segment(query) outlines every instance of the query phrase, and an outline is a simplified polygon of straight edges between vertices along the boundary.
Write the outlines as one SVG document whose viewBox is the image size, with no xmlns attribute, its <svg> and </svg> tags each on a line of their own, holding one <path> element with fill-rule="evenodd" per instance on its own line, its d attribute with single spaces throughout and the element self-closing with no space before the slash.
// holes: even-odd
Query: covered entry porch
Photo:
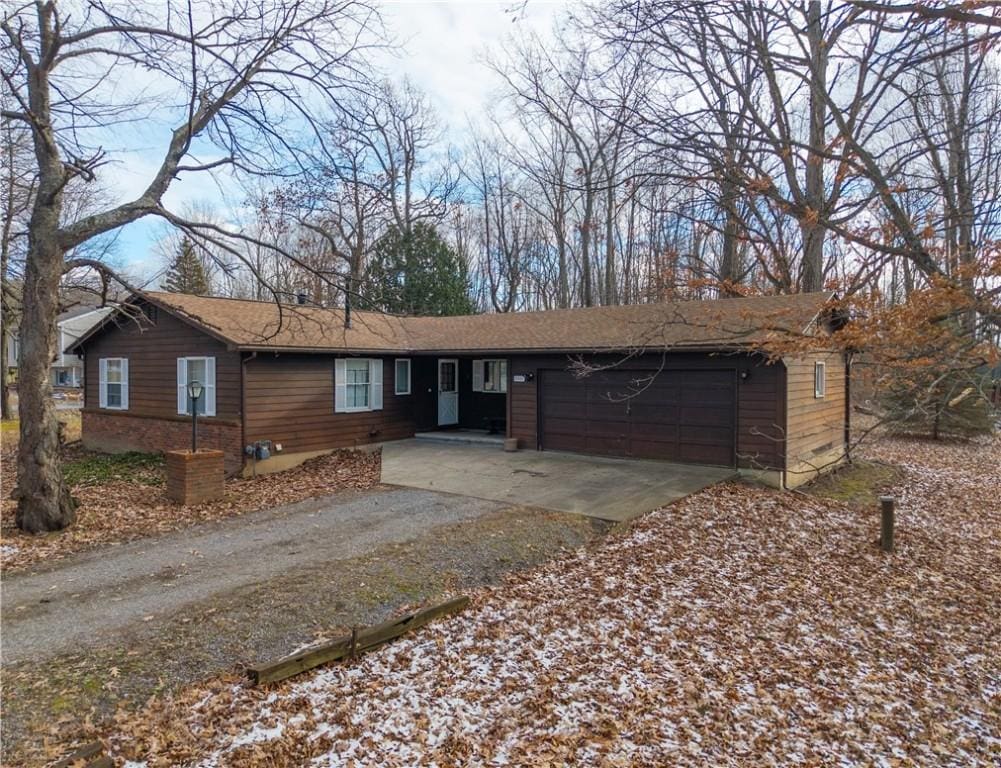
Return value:
<svg viewBox="0 0 1001 768">
<path fill-rule="evenodd" d="M 411 360 L 413 393 L 416 397 L 415 418 L 418 433 L 439 433 L 444 436 L 451 432 L 457 439 L 461 434 L 490 436 L 502 440 L 507 430 L 508 406 L 508 362 L 507 358 L 456 356 L 417 356 Z"/>
</svg>

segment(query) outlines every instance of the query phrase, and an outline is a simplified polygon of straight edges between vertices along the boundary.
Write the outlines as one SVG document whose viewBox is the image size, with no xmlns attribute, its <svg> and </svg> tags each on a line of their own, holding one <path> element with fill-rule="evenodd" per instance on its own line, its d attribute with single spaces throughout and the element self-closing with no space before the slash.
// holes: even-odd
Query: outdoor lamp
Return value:
<svg viewBox="0 0 1001 768">
<path fill-rule="evenodd" d="M 202 384 L 197 380 L 193 380 L 188 383 L 187 388 L 188 395 L 191 399 L 192 427 L 192 434 L 191 453 L 197 452 L 197 400 L 201 397 L 203 389 Z"/>
</svg>

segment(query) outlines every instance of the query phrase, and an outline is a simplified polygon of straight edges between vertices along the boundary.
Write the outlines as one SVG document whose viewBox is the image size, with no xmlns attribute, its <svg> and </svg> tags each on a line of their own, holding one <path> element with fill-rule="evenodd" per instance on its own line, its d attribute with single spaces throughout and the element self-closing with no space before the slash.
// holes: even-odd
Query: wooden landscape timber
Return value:
<svg viewBox="0 0 1001 768">
<path fill-rule="evenodd" d="M 111 758 L 103 754 L 104 746 L 101 742 L 95 741 L 82 746 L 55 762 L 50 764 L 48 768 L 110 768 L 114 765 Z"/>
<path fill-rule="evenodd" d="M 423 626 L 440 617 L 455 613 L 465 608 L 470 602 L 469 596 L 460 596 L 444 602 L 365 629 L 354 629 L 351 633 L 283 658 L 248 667 L 247 675 L 251 684 L 256 685 L 280 681 L 329 662 L 352 657 L 358 653 L 370 650 L 410 631 Z"/>
</svg>

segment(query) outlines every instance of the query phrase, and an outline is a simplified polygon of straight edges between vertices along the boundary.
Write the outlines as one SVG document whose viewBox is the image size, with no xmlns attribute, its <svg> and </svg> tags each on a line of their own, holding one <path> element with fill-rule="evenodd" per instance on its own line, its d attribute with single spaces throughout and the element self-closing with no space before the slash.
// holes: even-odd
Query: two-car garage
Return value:
<svg viewBox="0 0 1001 768">
<path fill-rule="evenodd" d="M 539 369 L 539 448 L 550 450 L 728 466 L 735 465 L 736 425 L 736 371 L 732 369 L 700 370 L 610 370 L 579 377 L 564 369 Z"/>
</svg>

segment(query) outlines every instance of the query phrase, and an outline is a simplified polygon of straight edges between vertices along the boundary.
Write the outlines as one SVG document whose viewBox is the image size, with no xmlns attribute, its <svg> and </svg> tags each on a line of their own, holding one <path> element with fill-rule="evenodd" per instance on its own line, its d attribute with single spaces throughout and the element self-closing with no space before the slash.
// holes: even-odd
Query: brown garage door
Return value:
<svg viewBox="0 0 1001 768">
<path fill-rule="evenodd" d="M 541 372 L 540 395 L 541 440 L 543 449 L 732 466 L 734 462 L 735 386 L 733 371 L 608 371 L 579 379 L 565 371 L 547 370 Z"/>
</svg>

